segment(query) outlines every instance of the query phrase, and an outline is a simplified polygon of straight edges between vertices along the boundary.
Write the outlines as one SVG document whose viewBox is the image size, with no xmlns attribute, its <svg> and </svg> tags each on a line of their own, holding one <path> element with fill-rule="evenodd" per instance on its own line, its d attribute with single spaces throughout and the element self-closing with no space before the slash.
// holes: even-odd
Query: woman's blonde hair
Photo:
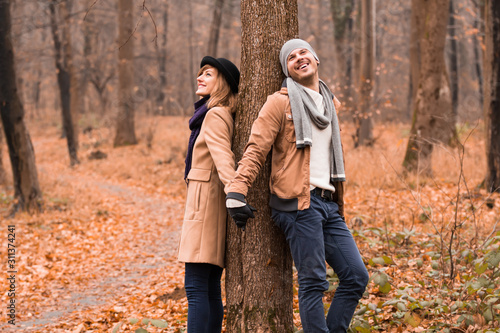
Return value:
<svg viewBox="0 0 500 333">
<path fill-rule="evenodd" d="M 207 103 L 207 108 L 210 109 L 217 106 L 225 106 L 230 108 L 231 112 L 233 112 L 236 105 L 237 94 L 233 93 L 228 83 L 222 73 L 214 67 L 209 65 L 204 65 L 198 72 L 197 76 L 200 76 L 205 70 L 209 68 L 213 68 L 217 70 L 217 76 L 214 88 Z"/>
</svg>

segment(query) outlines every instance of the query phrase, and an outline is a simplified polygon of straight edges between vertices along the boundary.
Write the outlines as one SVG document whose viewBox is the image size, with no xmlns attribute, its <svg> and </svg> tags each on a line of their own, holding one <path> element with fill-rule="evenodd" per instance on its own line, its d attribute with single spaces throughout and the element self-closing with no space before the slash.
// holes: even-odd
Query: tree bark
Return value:
<svg viewBox="0 0 500 333">
<path fill-rule="evenodd" d="M 16 204 L 13 208 L 13 213 L 19 209 L 32 212 L 41 210 L 41 200 L 42 196 L 39 185 L 33 147 L 28 131 L 24 122 L 24 108 L 18 95 L 18 91 L 16 85 L 16 77 L 14 59 L 14 54 L 11 37 L 11 28 L 10 1 L 0 1 L 0 78 L 0 112 L 10 157 L 14 182 Z"/>
<path fill-rule="evenodd" d="M 484 109 L 486 124 L 487 141 L 486 139 L 487 166 L 486 187 L 491 192 L 500 192 L 500 63 L 499 59 L 500 55 L 500 2 L 496 0 L 487 0 L 485 8 L 485 33 L 486 45 L 484 69 L 485 85 Z"/>
<path fill-rule="evenodd" d="M 217 58 L 217 51 L 220 32 L 222 13 L 222 9 L 224 5 L 224 0 L 215 0 L 214 6 L 213 17 L 211 25 L 209 38 L 208 45 L 208 51 L 207 55 Z"/>
<path fill-rule="evenodd" d="M 258 208 L 255 219 L 250 220 L 245 231 L 238 230 L 229 218 L 226 257 L 226 289 L 227 329 L 228 333 L 237 332 L 265 333 L 272 332 L 293 332 L 292 299 L 292 261 L 288 246 L 282 233 L 270 219 L 269 193 L 270 159 L 268 159 L 249 192 L 248 199 L 249 203 Z M 267 97 L 279 89 L 284 78 L 279 61 L 279 52 L 284 42 L 298 35 L 297 0 L 268 1 L 264 0 L 242 0 L 241 4 L 242 38 L 241 81 L 235 124 L 235 135 L 233 145 L 237 161 L 241 158 L 251 127 Z"/>
<path fill-rule="evenodd" d="M 73 119 L 75 112 L 74 108 L 79 108 L 80 104 L 76 99 L 78 82 L 72 63 L 72 57 L 71 42 L 69 30 L 69 19 L 65 1 L 52 0 L 49 4 L 50 16 L 50 23 L 55 49 L 55 62 L 57 73 L 57 78 L 60 94 L 63 125 L 64 134 L 67 140 L 67 144 L 70 160 L 70 164 L 74 165 L 79 163 L 77 155 L 78 146 L 77 133 Z M 57 15 L 56 5 L 60 13 Z M 61 34 L 59 34 L 59 26 L 61 27 Z M 60 24 L 58 26 L 58 15 Z"/>
<path fill-rule="evenodd" d="M 355 147 L 362 145 L 366 146 L 373 144 L 373 121 L 371 111 L 371 104 L 372 100 L 371 95 L 373 90 L 374 80 L 375 43 L 375 0 L 362 0 L 361 5 L 361 48 L 360 71 L 360 78 L 359 85 L 360 97 L 359 112 L 356 118 L 356 130 Z"/>
<path fill-rule="evenodd" d="M 451 112 L 451 99 L 448 78 L 445 70 L 444 50 L 449 11 L 449 0 L 438 0 L 434 1 L 420 0 L 412 0 L 412 10 L 416 16 L 414 21 L 417 25 L 419 44 L 419 56 L 420 62 L 416 95 L 413 102 L 413 115 L 412 126 L 403 165 L 407 172 L 420 172 L 428 176 L 432 175 L 431 156 L 434 144 L 441 142 L 449 143 L 454 131 L 454 124 Z"/>
<path fill-rule="evenodd" d="M 352 95 L 352 84 L 353 49 L 352 45 L 353 39 L 353 20 L 352 15 L 354 7 L 354 0 L 330 0 L 330 6 L 334 27 L 334 43 L 337 67 L 336 74 L 338 83 L 337 85 L 338 89 L 336 89 L 340 99 L 346 103 L 346 107 L 351 108 L 352 106 L 350 102 Z"/>
<path fill-rule="evenodd" d="M 118 10 L 119 36 L 118 40 L 119 48 L 118 55 L 119 59 L 118 72 L 119 89 L 118 90 L 119 106 L 116 131 L 114 142 L 115 147 L 119 146 L 132 145 L 137 144 L 136 134 L 135 134 L 134 105 L 133 97 L 134 75 L 133 61 L 134 53 L 134 36 L 132 36 L 134 27 L 133 16 L 133 0 L 118 0 Z"/>
</svg>

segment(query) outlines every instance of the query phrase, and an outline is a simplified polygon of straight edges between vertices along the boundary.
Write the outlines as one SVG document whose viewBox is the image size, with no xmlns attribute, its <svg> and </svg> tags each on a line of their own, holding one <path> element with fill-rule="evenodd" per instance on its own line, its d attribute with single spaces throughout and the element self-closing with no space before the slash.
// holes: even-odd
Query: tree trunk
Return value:
<svg viewBox="0 0 500 333">
<path fill-rule="evenodd" d="M 134 27 L 133 16 L 133 0 L 118 0 L 118 6 L 119 36 L 118 40 L 119 48 L 118 55 L 119 59 L 118 72 L 119 89 L 118 90 L 119 106 L 116 131 L 114 142 L 115 147 L 119 146 L 132 145 L 137 144 L 135 130 L 133 93 L 134 79 L 134 72 L 133 63 L 134 51 L 133 46 L 134 36 L 132 36 Z"/>
<path fill-rule="evenodd" d="M 92 110 L 92 100 L 88 95 L 89 85 L 92 75 L 92 71 L 95 71 L 95 55 L 97 51 L 98 29 L 96 25 L 96 15 L 94 10 L 90 9 L 95 0 L 85 0 L 85 7 L 88 11 L 84 19 L 83 26 L 84 42 L 83 47 L 84 69 L 82 72 L 81 82 L 82 88 L 82 95 L 86 97 L 82 107 L 84 112 Z"/>
<path fill-rule="evenodd" d="M 449 0 L 437 0 L 433 1 L 421 0 L 413 0 L 412 5 L 419 34 L 419 46 L 420 70 L 416 94 L 413 104 L 413 117 L 412 126 L 403 165 L 408 172 L 421 172 L 429 177 L 432 173 L 431 162 L 431 156 L 434 144 L 438 142 L 449 142 L 454 132 L 454 124 L 451 112 L 451 100 L 447 76 L 445 71 L 444 50 L 449 11 Z"/>
<path fill-rule="evenodd" d="M 4 134 L 3 136 L 3 131 L 1 123 L 0 124 L 0 185 L 2 185 L 6 183 L 7 178 L 5 169 L 3 165 L 3 140 Z"/>
<path fill-rule="evenodd" d="M 450 84 L 452 100 L 452 113 L 455 124 L 458 119 L 458 92 L 459 86 L 458 63 L 458 50 L 456 33 L 455 29 L 456 29 L 455 25 L 456 23 L 454 9 L 454 0 L 450 0 L 449 9 L 449 28 L 450 50 L 449 55 L 450 77 Z"/>
<path fill-rule="evenodd" d="M 487 170 L 486 183 L 487 189 L 491 192 L 500 192 L 500 63 L 499 59 L 500 55 L 500 2 L 496 0 L 487 0 L 485 10 L 485 31 L 486 45 L 484 69 L 485 85 L 484 108 L 486 122 L 487 144 L 486 150 L 487 154 Z"/>
<path fill-rule="evenodd" d="M 214 6 L 213 17 L 211 26 L 208 44 L 208 51 L 207 55 L 214 57 L 217 57 L 217 50 L 220 32 L 222 12 L 222 9 L 224 4 L 224 0 L 215 0 Z"/>
<path fill-rule="evenodd" d="M 227 332 L 243 332 L 262 333 L 275 332 L 282 333 L 293 332 L 292 304 L 293 300 L 292 285 L 292 261 L 288 246 L 283 234 L 270 219 L 269 193 L 270 159 L 268 159 L 249 192 L 248 201 L 259 210 L 256 214 L 256 218 L 249 221 L 246 231 L 238 230 L 229 219 L 226 258 L 226 286 Z M 243 0 L 241 4 L 242 38 L 241 80 L 235 124 L 235 135 L 233 145 L 237 161 L 241 158 L 251 127 L 267 97 L 279 89 L 284 78 L 279 61 L 279 52 L 284 42 L 298 35 L 297 0 L 281 0 L 272 2 L 263 0 Z"/>
<path fill-rule="evenodd" d="M 476 31 L 473 42 L 474 54 L 475 70 L 478 83 L 480 104 L 483 109 L 484 106 L 483 78 L 482 67 L 481 65 L 483 57 L 482 54 L 482 49 L 480 41 L 480 36 L 484 31 L 484 24 L 481 24 L 484 10 L 484 5 L 477 4 L 476 12 L 479 12 L 476 17 L 474 21 L 474 27 Z"/>
<path fill-rule="evenodd" d="M 156 50 L 158 62 L 158 73 L 160 85 L 159 90 L 156 101 L 156 114 L 166 115 L 165 114 L 166 107 L 165 102 L 166 96 L 165 91 L 167 88 L 167 71 L 166 67 L 167 57 L 167 44 L 168 22 L 168 4 L 166 0 L 162 4 L 162 18 L 163 30 L 161 33 L 160 45 L 156 44 Z"/>
<path fill-rule="evenodd" d="M 360 108 L 356 120 L 357 129 L 356 130 L 355 147 L 362 145 L 369 145 L 373 144 L 373 121 L 370 108 L 372 100 L 371 96 L 373 88 L 374 80 L 375 43 L 375 0 L 362 0 L 361 5 L 361 48 L 359 92 L 360 90 Z"/>
<path fill-rule="evenodd" d="M 78 85 L 78 81 L 75 75 L 72 63 L 72 58 L 71 43 L 69 29 L 69 19 L 66 7 L 66 1 L 59 2 L 58 0 L 53 0 L 49 3 L 50 17 L 50 23 L 55 49 L 55 63 L 57 71 L 57 78 L 60 94 L 63 125 L 63 129 L 67 140 L 67 144 L 70 160 L 70 164 L 74 165 L 79 163 L 77 152 L 78 147 L 77 136 L 73 119 L 75 113 L 73 108 L 79 107 L 79 103 L 75 101 L 77 88 L 72 86 Z M 60 37 L 58 30 L 58 15 L 62 32 Z M 59 11 L 59 16 L 56 12 L 56 4 Z"/>
<path fill-rule="evenodd" d="M 189 46 L 188 53 L 188 71 L 191 82 L 190 86 L 191 94 L 194 103 L 200 98 L 195 94 L 196 90 L 196 76 L 195 78 L 196 73 L 194 69 L 196 68 L 194 62 L 194 50 L 193 33 L 194 35 L 193 26 L 193 17 L 192 4 L 190 0 L 187 7 L 188 11 L 187 16 L 188 14 L 188 42 Z"/>
<path fill-rule="evenodd" d="M 420 72 L 420 42 L 418 12 L 417 10 L 411 10 L 410 29 L 410 44 L 409 49 L 410 55 L 410 82 L 409 107 L 409 114 L 412 115 L 413 113 L 413 106 L 416 97 Z M 412 3 L 412 8 L 415 8 L 413 2 Z"/>
<path fill-rule="evenodd" d="M 337 67 L 336 74 L 337 82 L 337 93 L 340 99 L 346 103 L 346 107 L 350 108 L 353 106 L 350 102 L 352 95 L 352 67 L 353 49 L 352 45 L 353 39 L 353 21 L 352 14 L 354 7 L 354 0 L 330 0 L 330 6 L 334 27 L 334 43 Z"/>
<path fill-rule="evenodd" d="M 33 147 L 29 134 L 24 122 L 24 109 L 18 94 L 16 86 L 16 79 L 13 48 L 10 34 L 11 30 L 10 1 L 0 1 L 0 78 L 0 110 L 3 127 L 9 151 L 14 181 L 15 197 L 17 203 L 14 207 L 14 212 L 20 209 L 28 211 L 39 211 L 41 208 L 41 193 L 39 185 Z"/>
</svg>

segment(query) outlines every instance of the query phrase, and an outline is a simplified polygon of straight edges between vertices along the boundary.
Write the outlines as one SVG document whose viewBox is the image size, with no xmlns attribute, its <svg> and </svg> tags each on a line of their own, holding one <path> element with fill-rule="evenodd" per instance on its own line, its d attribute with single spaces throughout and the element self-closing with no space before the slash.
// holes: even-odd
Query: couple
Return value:
<svg viewBox="0 0 500 333">
<path fill-rule="evenodd" d="M 191 133 L 187 152 L 185 176 L 188 185 L 186 207 L 179 250 L 179 260 L 185 263 L 185 285 L 188 301 L 188 333 L 208 333 L 221 332 L 223 313 L 220 282 L 224 264 L 226 225 L 226 208 L 238 227 L 244 228 L 248 219 L 254 217 L 251 206 L 246 203 L 245 197 L 269 151 L 273 148 L 270 190 L 273 222 L 285 233 L 298 274 L 300 318 L 305 333 L 346 332 L 358 302 L 362 296 L 368 281 L 368 274 L 353 238 L 345 223 L 343 204 L 343 184 L 345 178 L 342 148 L 336 109 L 341 105 L 318 75 L 319 59 L 312 47 L 302 39 L 293 39 L 286 42 L 281 49 L 280 60 L 286 79 L 281 90 L 268 97 L 252 127 L 250 137 L 243 156 L 236 171 L 231 144 L 233 133 L 233 112 L 239 81 L 239 72 L 234 64 L 223 58 L 203 57 L 197 79 L 198 87 L 196 94 L 202 97 L 195 105 L 194 115 L 189 122 Z M 340 281 L 326 319 L 322 300 L 323 292 L 328 289 L 325 260 L 334 270 Z"/>
</svg>

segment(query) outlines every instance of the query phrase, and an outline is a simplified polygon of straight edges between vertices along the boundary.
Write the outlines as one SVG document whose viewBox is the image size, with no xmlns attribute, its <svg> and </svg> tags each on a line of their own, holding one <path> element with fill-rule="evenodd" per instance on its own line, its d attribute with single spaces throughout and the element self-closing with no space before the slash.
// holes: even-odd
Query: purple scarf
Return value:
<svg viewBox="0 0 500 333">
<path fill-rule="evenodd" d="M 208 110 L 206 103 L 210 97 L 205 97 L 197 101 L 194 105 L 195 111 L 193 116 L 189 121 L 189 129 L 191 130 L 191 134 L 189 140 L 187 154 L 185 161 L 185 171 L 184 180 L 186 180 L 188 174 L 191 168 L 193 150 L 195 141 L 200 133 L 201 127 L 205 117 Z"/>
</svg>

